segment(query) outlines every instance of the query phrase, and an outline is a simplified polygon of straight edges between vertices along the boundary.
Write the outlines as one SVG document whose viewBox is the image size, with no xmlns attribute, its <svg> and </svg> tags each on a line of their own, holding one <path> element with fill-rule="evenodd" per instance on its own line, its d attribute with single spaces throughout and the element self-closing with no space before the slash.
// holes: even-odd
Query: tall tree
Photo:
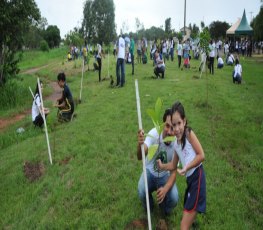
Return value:
<svg viewBox="0 0 263 230">
<path fill-rule="evenodd" d="M 252 22 L 252 27 L 254 31 L 254 38 L 258 41 L 262 41 L 263 39 L 263 8 L 261 8 L 259 13 L 254 19 Z"/>
<path fill-rule="evenodd" d="M 137 31 L 144 30 L 144 26 L 143 23 L 140 22 L 139 18 L 136 17 L 135 20 L 136 30 L 137 34 L 139 32 Z"/>
<path fill-rule="evenodd" d="M 44 34 L 44 37 L 47 42 L 49 46 L 49 48 L 51 48 L 58 47 L 61 39 L 60 35 L 60 31 L 57 26 L 53 25 L 49 25 L 46 30 Z"/>
<path fill-rule="evenodd" d="M 93 36 L 94 38 L 94 32 L 95 34 L 94 27 L 94 20 L 92 12 L 92 6 L 93 0 L 87 0 L 84 6 L 83 14 L 84 16 L 82 23 L 82 25 L 83 37 L 88 40 L 90 40 Z"/>
<path fill-rule="evenodd" d="M 28 30 L 30 26 L 40 19 L 40 12 L 34 0 L 18 0 L 14 1 L 6 0 L 0 0 L 0 29 L 1 33 L 0 40 L 0 86 L 6 82 L 8 78 L 14 75 L 18 70 L 17 64 L 19 60 L 15 58 L 15 54 L 24 44 L 24 37 Z"/>
<path fill-rule="evenodd" d="M 192 29 L 191 33 L 191 37 L 194 39 L 198 37 L 200 30 L 199 32 L 199 27 L 195 24 L 194 23 Z"/>
<path fill-rule="evenodd" d="M 171 32 L 172 32 L 171 29 L 171 18 L 167 18 L 165 21 L 165 30 L 166 36 L 170 36 Z"/>
<path fill-rule="evenodd" d="M 231 26 L 228 23 L 219 21 L 213 21 L 209 26 L 209 30 L 211 37 L 212 38 L 217 39 L 225 37 L 226 33 L 226 30 Z"/>
<path fill-rule="evenodd" d="M 87 0 L 84 6 L 84 17 L 82 25 L 84 28 L 85 34 L 88 38 L 92 38 L 92 42 L 96 43 L 101 41 L 107 45 L 114 39 L 116 33 L 115 32 L 115 8 L 113 0 Z"/>
</svg>

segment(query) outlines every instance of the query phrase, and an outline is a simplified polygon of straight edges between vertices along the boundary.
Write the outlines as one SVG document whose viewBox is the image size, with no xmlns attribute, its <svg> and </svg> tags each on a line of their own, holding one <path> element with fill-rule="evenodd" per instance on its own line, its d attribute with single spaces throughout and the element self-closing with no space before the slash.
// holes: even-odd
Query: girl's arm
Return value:
<svg viewBox="0 0 263 230">
<path fill-rule="evenodd" d="M 177 165 L 179 160 L 177 153 L 175 151 L 173 161 L 169 162 L 165 164 L 164 165 L 159 158 L 157 161 L 157 165 L 160 170 L 172 171 L 177 169 Z"/>
<path fill-rule="evenodd" d="M 180 175 L 185 175 L 186 172 L 192 168 L 197 166 L 202 162 L 204 161 L 205 157 L 203 149 L 197 137 L 193 131 L 191 131 L 188 136 L 188 140 L 192 146 L 196 153 L 196 157 L 194 158 L 192 162 L 191 162 L 187 165 L 185 165 L 183 169 L 179 169 L 177 170 Z"/>
</svg>

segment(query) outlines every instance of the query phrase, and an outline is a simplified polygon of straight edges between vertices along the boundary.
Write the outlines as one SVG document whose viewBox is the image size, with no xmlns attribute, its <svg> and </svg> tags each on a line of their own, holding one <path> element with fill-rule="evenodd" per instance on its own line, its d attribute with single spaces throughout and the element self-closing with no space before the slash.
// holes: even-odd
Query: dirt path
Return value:
<svg viewBox="0 0 263 230">
<path fill-rule="evenodd" d="M 15 115 L 11 117 L 4 119 L 0 119 L 0 132 L 4 130 L 4 129 L 10 125 L 14 124 L 15 123 L 18 121 L 22 120 L 24 118 L 29 114 L 31 113 L 31 109 L 29 110 L 27 110 L 23 112 L 20 114 Z"/>
<path fill-rule="evenodd" d="M 45 66 L 38 67 L 26 70 L 21 72 L 21 74 L 32 74 L 42 69 L 47 67 L 49 65 L 45 65 Z"/>
</svg>

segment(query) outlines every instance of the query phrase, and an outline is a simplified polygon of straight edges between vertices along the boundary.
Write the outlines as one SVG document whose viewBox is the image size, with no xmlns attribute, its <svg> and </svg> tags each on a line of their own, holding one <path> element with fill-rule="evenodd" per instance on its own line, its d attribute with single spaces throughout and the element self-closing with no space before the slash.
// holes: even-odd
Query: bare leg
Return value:
<svg viewBox="0 0 263 230">
<path fill-rule="evenodd" d="M 196 217 L 197 213 L 198 212 L 194 211 L 189 213 L 190 212 L 185 212 L 184 210 L 183 215 L 183 217 L 181 221 L 181 230 L 189 230 L 193 223 Z"/>
</svg>

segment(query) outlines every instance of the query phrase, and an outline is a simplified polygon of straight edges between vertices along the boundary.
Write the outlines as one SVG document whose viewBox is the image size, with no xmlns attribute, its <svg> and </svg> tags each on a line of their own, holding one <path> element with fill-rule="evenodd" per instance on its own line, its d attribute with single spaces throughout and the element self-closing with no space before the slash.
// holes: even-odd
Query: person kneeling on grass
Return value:
<svg viewBox="0 0 263 230">
<path fill-rule="evenodd" d="M 217 62 L 218 60 L 217 68 L 220 69 L 224 67 L 224 63 L 223 59 L 219 56 Z"/>
<path fill-rule="evenodd" d="M 42 127 L 44 123 L 43 116 L 42 118 L 41 112 L 42 114 L 42 109 L 40 97 L 40 93 L 39 89 L 42 93 L 43 88 L 43 84 L 41 81 L 40 84 L 41 89 L 40 90 L 37 83 L 34 97 L 32 105 L 32 120 L 34 125 L 37 126 Z M 48 108 L 44 108 L 44 111 L 45 117 L 49 114 L 49 110 Z"/>
<path fill-rule="evenodd" d="M 146 157 L 146 168 L 148 188 L 150 210 L 153 211 L 154 206 L 153 193 L 155 190 L 157 193 L 157 201 L 164 215 L 169 215 L 176 206 L 179 198 L 178 193 L 177 187 L 175 183 L 176 177 L 176 170 L 160 170 L 157 168 L 157 164 L 156 160 L 159 159 L 164 163 L 172 162 L 173 157 L 174 153 L 174 141 L 165 142 L 163 141 L 166 137 L 173 136 L 173 132 L 171 120 L 171 109 L 167 109 L 164 114 L 163 117 L 164 126 L 161 134 L 159 135 L 156 128 L 151 129 L 144 140 L 144 131 L 139 129 L 138 134 L 137 156 L 138 160 L 142 160 L 141 144 L 143 145 Z M 138 184 L 138 191 L 139 197 L 145 210 L 147 209 L 146 202 L 146 195 L 144 177 L 142 172 Z M 150 160 L 148 156 L 149 148 L 154 145 L 160 145 Z"/>
<path fill-rule="evenodd" d="M 57 104 L 56 104 L 53 106 L 58 108 L 58 120 L 61 121 L 70 121 L 73 113 L 74 111 L 74 103 L 72 95 L 70 90 L 67 84 L 66 83 L 66 77 L 64 73 L 59 73 L 57 77 L 57 81 L 59 86 L 63 89 L 62 93 L 62 97 L 59 99 L 57 99 Z"/>
<path fill-rule="evenodd" d="M 206 183 L 205 174 L 202 162 L 204 161 L 205 157 L 203 149 L 196 135 L 191 128 L 187 126 L 187 121 L 183 105 L 179 102 L 175 102 L 172 108 L 172 114 L 171 120 L 173 131 L 176 137 L 176 140 L 174 146 L 174 154 L 173 161 L 165 164 L 158 159 L 157 162 L 158 168 L 162 170 L 177 170 L 178 173 L 183 176 L 186 176 L 187 187 L 185 191 L 184 202 L 184 207 L 183 216 L 181 222 L 181 230 L 186 230 L 190 229 L 198 213 L 205 213 L 206 209 Z M 177 168 L 179 158 L 182 165 L 182 169 Z"/>
<path fill-rule="evenodd" d="M 234 70 L 232 75 L 233 79 L 233 83 L 234 83 L 238 82 L 236 83 L 241 84 L 242 78 L 242 67 L 240 63 L 239 62 L 238 57 L 235 62 Z"/>
<path fill-rule="evenodd" d="M 161 75 L 162 80 L 164 77 L 165 69 L 165 65 L 162 57 L 159 53 L 157 50 L 155 53 L 155 58 L 154 60 L 155 64 L 154 73 L 158 79 L 160 77 L 160 73 Z"/>
</svg>

